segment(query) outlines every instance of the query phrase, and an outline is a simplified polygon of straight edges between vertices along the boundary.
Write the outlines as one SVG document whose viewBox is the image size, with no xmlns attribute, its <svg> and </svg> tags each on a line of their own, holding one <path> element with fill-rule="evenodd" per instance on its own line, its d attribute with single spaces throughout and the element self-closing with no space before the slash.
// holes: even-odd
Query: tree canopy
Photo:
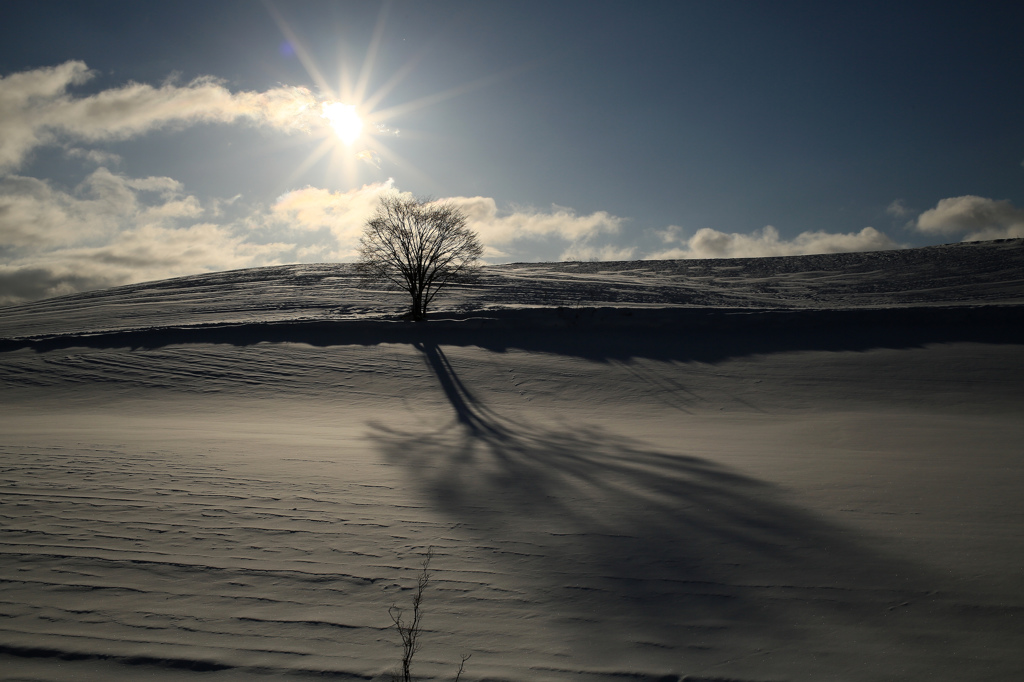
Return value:
<svg viewBox="0 0 1024 682">
<path fill-rule="evenodd" d="M 382 196 L 376 212 L 367 222 L 360 243 L 358 270 L 366 279 L 386 282 L 409 293 L 411 300 L 410 318 L 417 321 L 425 320 L 428 307 L 440 291 L 449 284 L 468 279 L 477 269 L 483 248 L 475 232 L 467 227 L 467 216 L 451 203 L 421 200 L 396 194 Z"/>
</svg>

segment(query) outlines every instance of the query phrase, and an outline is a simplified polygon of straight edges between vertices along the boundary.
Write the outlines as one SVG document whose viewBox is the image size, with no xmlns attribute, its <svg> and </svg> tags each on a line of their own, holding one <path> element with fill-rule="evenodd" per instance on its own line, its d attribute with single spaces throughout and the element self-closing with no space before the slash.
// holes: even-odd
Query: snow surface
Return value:
<svg viewBox="0 0 1024 682">
<path fill-rule="evenodd" d="M 488 267 L 477 286 L 453 290 L 427 324 L 400 323 L 401 296 L 360 289 L 346 265 L 290 266 L 212 274 L 122 287 L 0 309 L 0 680 L 389 679 L 401 656 L 387 607 L 408 607 L 424 551 L 434 548 L 421 643 L 413 668 L 419 679 L 453 679 L 462 653 L 471 654 L 462 680 L 1010 680 L 1024 677 L 1024 240 L 886 252 L 745 260 L 535 264 Z"/>
</svg>

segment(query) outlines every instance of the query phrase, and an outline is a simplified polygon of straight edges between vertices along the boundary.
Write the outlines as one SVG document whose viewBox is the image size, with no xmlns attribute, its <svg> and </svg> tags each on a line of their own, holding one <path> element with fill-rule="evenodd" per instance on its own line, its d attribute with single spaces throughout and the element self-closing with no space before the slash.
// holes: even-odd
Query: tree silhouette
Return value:
<svg viewBox="0 0 1024 682">
<path fill-rule="evenodd" d="M 467 280 L 476 270 L 483 248 L 475 232 L 466 227 L 467 216 L 451 203 L 422 200 L 393 194 L 382 197 L 376 212 L 367 222 L 360 243 L 360 258 L 356 269 L 369 281 L 383 281 L 409 293 L 411 300 L 410 319 L 417 321 L 425 320 L 428 307 L 442 288 L 454 282 Z"/>
</svg>

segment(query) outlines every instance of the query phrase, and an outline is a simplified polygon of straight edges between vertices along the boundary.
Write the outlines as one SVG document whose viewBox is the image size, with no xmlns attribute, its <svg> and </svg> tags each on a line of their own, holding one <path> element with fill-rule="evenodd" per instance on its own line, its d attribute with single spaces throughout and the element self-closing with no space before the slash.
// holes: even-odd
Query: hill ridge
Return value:
<svg viewBox="0 0 1024 682">
<path fill-rule="evenodd" d="M 541 263 L 486 266 L 475 286 L 454 286 L 439 299 L 432 316 L 464 315 L 513 309 L 571 308 L 808 310 L 1024 305 L 1024 239 L 889 251 L 748 259 Z M 406 310 L 404 294 L 362 287 L 351 264 L 300 264 L 217 272 L 129 285 L 0 308 L 0 339 L 200 324 L 232 324 L 313 320 L 360 320 L 397 317 Z"/>
</svg>

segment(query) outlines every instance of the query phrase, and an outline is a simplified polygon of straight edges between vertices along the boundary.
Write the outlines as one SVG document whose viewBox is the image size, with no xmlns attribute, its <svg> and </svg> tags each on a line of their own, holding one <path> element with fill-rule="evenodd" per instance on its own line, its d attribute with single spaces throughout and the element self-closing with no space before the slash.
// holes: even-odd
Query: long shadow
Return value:
<svg viewBox="0 0 1024 682">
<path fill-rule="evenodd" d="M 205 325 L 0 339 L 0 353 L 29 348 L 40 353 L 74 347 L 152 349 L 181 344 L 225 344 L 247 346 L 263 343 L 302 343 L 320 347 L 402 343 L 481 347 L 498 353 L 514 349 L 558 354 L 601 361 L 643 358 L 662 360 L 715 362 L 748 355 L 805 350 L 858 351 L 876 348 L 913 348 L 943 342 L 1024 343 L 1024 306 L 773 311 L 742 311 L 723 309 L 555 309 L 502 311 L 491 314 L 438 320 L 423 324 L 382 321 L 298 321 Z"/>
<path fill-rule="evenodd" d="M 566 424 L 562 429 L 542 428 L 501 416 L 472 395 L 439 345 L 426 342 L 418 344 L 453 410 L 455 421 L 435 430 L 409 433 L 372 423 L 371 439 L 389 461 L 407 467 L 433 506 L 520 563 L 509 571 L 524 571 L 537 577 L 536 597 L 586 631 L 587 623 L 613 619 L 625 625 L 621 637 L 684 649 L 697 640 L 723 646 L 732 641 L 799 642 L 809 651 L 850 650 L 848 637 L 892 639 L 878 651 L 866 643 L 853 651 L 893 663 L 915 648 L 914 658 L 939 661 L 949 632 L 973 629 L 1022 633 L 1020 625 L 999 617 L 984 623 L 964 623 L 935 597 L 935 575 L 872 547 L 850 530 L 833 524 L 788 502 L 784 491 L 705 458 L 657 451 L 596 426 Z M 911 604 L 922 606 L 919 617 L 893 618 L 893 610 Z M 936 637 L 918 633 L 926 622 Z"/>
</svg>

